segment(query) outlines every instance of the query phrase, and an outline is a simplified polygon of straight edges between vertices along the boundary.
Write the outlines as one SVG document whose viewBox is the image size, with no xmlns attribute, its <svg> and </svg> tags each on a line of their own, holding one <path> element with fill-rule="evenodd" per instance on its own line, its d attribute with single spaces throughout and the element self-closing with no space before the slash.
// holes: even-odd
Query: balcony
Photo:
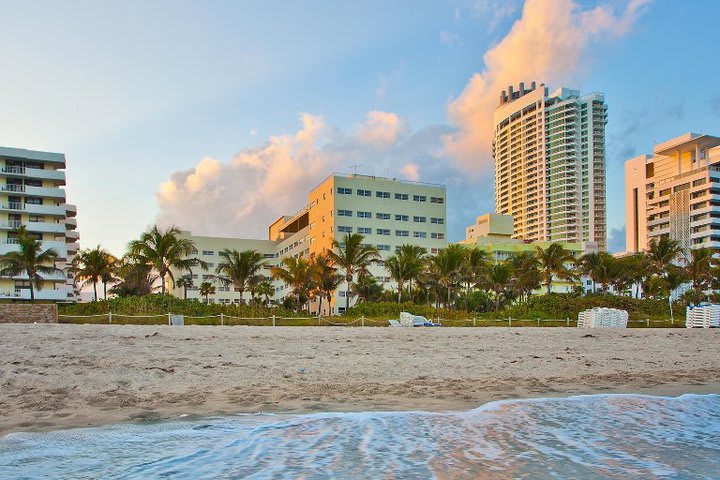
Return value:
<svg viewBox="0 0 720 480">
<path fill-rule="evenodd" d="M 39 215 L 49 215 L 56 216 L 65 217 L 66 214 L 65 209 L 61 204 L 60 206 L 54 205 L 45 205 L 25 204 L 23 211 L 27 212 L 28 214 Z"/>
<path fill-rule="evenodd" d="M 66 212 L 66 216 L 71 217 L 75 217 L 77 214 L 77 207 L 74 205 L 68 204 L 64 204 L 65 212 Z"/>
<path fill-rule="evenodd" d="M 46 287 L 46 288 L 34 291 L 35 299 L 38 300 L 66 301 L 73 298 L 68 294 L 72 295 L 72 291 L 67 289 L 56 289 L 58 290 L 51 289 Z M 14 289 L 12 290 L 0 290 L 0 299 L 30 300 L 30 289 Z"/>
<path fill-rule="evenodd" d="M 64 282 L 67 280 L 66 276 L 64 272 L 59 272 L 51 274 L 41 274 L 41 277 L 47 282 Z M 12 277 L 13 279 L 18 280 L 23 280 L 27 281 L 29 278 L 27 274 L 24 271 L 22 274 Z M 2 278 L 7 278 L 6 276 Z"/>
<path fill-rule="evenodd" d="M 66 227 L 64 223 L 35 222 L 23 222 L 26 228 L 30 232 L 53 233 L 66 233 Z"/>
<path fill-rule="evenodd" d="M 41 245 L 41 251 L 45 251 L 48 249 L 53 248 L 58 254 L 61 260 L 67 258 L 68 246 L 65 242 L 47 240 L 49 241 L 43 241 Z M 18 246 L 17 239 L 0 239 L 0 255 L 13 251 L 17 251 L 19 247 Z"/>
<path fill-rule="evenodd" d="M 79 232 L 71 230 L 66 232 L 66 236 L 68 239 L 77 241 L 80 237 Z"/>
<path fill-rule="evenodd" d="M 72 230 L 77 228 L 77 222 L 76 218 L 66 218 L 65 221 L 66 228 L 69 230 Z"/>
<path fill-rule="evenodd" d="M 15 166 L 5 166 L 0 169 L 0 171 L 8 176 L 10 176 L 58 181 L 64 184 L 65 182 L 65 172 L 61 170 L 42 169 L 38 169 Z"/>
<path fill-rule="evenodd" d="M 69 254 L 76 254 L 79 249 L 79 243 L 75 242 L 70 242 L 72 243 L 66 243 L 66 247 Z"/>
<path fill-rule="evenodd" d="M 0 191 L 33 196 L 56 198 L 65 199 L 65 190 L 61 188 L 39 187 L 14 184 L 7 184 L 3 185 L 0 185 Z"/>
</svg>

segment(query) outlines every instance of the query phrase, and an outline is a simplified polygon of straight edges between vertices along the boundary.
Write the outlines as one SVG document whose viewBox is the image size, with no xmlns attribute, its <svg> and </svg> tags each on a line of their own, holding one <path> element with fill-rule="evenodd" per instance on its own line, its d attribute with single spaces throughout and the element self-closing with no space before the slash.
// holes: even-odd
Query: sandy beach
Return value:
<svg viewBox="0 0 720 480">
<path fill-rule="evenodd" d="M 388 410 L 467 410 L 497 399 L 558 396 L 592 393 L 640 393 L 666 395 L 689 393 L 720 393 L 720 331 L 673 329 L 585 330 L 566 328 L 425 328 L 414 329 L 322 327 L 200 327 L 0 324 L 0 435 L 16 431 L 33 431 L 176 418 L 182 415 L 202 415 L 243 412 L 281 412 Z"/>
</svg>

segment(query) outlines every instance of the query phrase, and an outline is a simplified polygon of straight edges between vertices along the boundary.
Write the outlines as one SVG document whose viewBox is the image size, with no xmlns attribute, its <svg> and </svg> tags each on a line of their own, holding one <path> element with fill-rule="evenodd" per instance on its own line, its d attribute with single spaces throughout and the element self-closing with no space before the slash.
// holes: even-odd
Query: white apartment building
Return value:
<svg viewBox="0 0 720 480">
<path fill-rule="evenodd" d="M 324 180 L 308 194 L 308 203 L 297 213 L 279 218 L 269 226 L 268 240 L 256 240 L 194 236 L 187 234 L 195 242 L 200 260 L 212 263 L 213 267 L 207 272 L 193 270 L 192 274 L 201 281 L 203 275 L 212 275 L 218 261 L 217 252 L 225 248 L 240 250 L 253 249 L 264 254 L 269 265 L 276 265 L 285 257 L 313 257 L 332 247 L 333 239 L 340 241 L 347 232 L 363 234 L 366 243 L 377 247 L 383 259 L 374 263 L 369 270 L 378 282 L 388 287 L 395 287 L 384 265 L 384 259 L 393 254 L 403 244 L 422 245 L 431 255 L 447 246 L 446 231 L 446 188 L 441 185 L 404 181 L 396 179 L 363 175 L 332 174 Z M 342 284 L 336 292 L 332 304 L 323 308 L 325 315 L 344 312 L 347 285 Z M 210 296 L 209 301 L 227 303 L 240 300 L 231 287 Z M 275 281 L 277 302 L 292 294 L 291 287 Z M 201 298 L 195 290 L 188 292 L 188 298 Z M 182 297 L 182 289 L 174 289 L 173 294 Z M 249 293 L 245 292 L 245 300 L 249 299 Z"/>
<path fill-rule="evenodd" d="M 528 89 L 521 82 L 517 91 L 511 86 L 500 94 L 500 104 L 494 113 L 493 157 L 495 162 L 495 209 L 498 214 L 513 216 L 514 222 L 514 237 L 527 240 L 578 243 L 596 243 L 604 252 L 607 241 L 606 223 L 605 144 L 605 126 L 607 122 L 607 108 L 603 95 L 598 93 L 582 95 L 576 90 L 561 88 L 550 94 L 543 83 L 538 88 L 533 81 Z"/>
<path fill-rule="evenodd" d="M 626 252 L 633 253 L 646 250 L 651 239 L 666 236 L 679 241 L 684 249 L 706 247 L 716 249 L 720 248 L 720 137 L 693 133 L 688 133 L 656 145 L 653 150 L 653 155 L 641 155 L 625 162 L 626 230 Z"/>
<path fill-rule="evenodd" d="M 17 249 L 17 228 L 24 226 L 29 234 L 42 241 L 43 249 L 52 248 L 58 252 L 60 259 L 55 266 L 62 269 L 68 267 L 79 248 L 75 206 L 66 204 L 65 177 L 66 160 L 64 154 L 35 151 L 0 146 L 0 255 Z M 43 289 L 35 292 L 35 298 L 39 300 L 74 301 L 79 293 L 71 275 L 57 274 L 47 276 Z M 0 278 L 0 299 L 31 299 L 27 274 L 12 278 Z"/>
</svg>

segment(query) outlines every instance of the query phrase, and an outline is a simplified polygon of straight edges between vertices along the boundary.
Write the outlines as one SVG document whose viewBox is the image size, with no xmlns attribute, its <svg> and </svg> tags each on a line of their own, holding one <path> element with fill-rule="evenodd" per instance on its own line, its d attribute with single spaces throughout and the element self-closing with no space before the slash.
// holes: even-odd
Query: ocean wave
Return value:
<svg viewBox="0 0 720 480">
<path fill-rule="evenodd" d="M 0 479 L 67 478 L 148 479 L 157 478 L 341 479 L 390 478 L 434 479 L 547 478 L 719 478 L 720 466 L 720 395 L 684 395 L 676 398 L 639 395 L 589 395 L 561 398 L 496 401 L 467 412 L 391 412 L 321 413 L 302 415 L 264 414 L 206 418 L 201 421 L 178 421 L 152 424 L 129 424 L 41 433 L 15 433 L 0 439 Z"/>
</svg>

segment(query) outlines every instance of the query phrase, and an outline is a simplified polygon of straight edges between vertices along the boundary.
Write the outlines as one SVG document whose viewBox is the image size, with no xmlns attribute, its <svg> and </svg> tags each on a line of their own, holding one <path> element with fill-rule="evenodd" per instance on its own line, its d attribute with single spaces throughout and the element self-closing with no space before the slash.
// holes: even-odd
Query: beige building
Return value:
<svg viewBox="0 0 720 480">
<path fill-rule="evenodd" d="M 0 147 L 0 255 L 17 249 L 17 228 L 24 226 L 29 234 L 42 242 L 43 249 L 53 248 L 58 252 L 60 260 L 55 266 L 64 269 L 71 263 L 79 248 L 75 206 L 66 204 L 65 177 L 66 160 L 64 154 Z M 35 298 L 41 300 L 74 301 L 79 293 L 71 275 L 63 274 L 45 275 L 46 280 L 42 289 L 35 292 Z M 0 278 L 0 299 L 30 299 L 30 288 L 27 274 L 11 278 Z"/>
<path fill-rule="evenodd" d="M 644 155 L 628 160 L 625 165 L 626 222 L 626 251 L 630 253 L 646 250 L 651 239 L 666 236 L 679 241 L 682 247 L 686 249 L 705 247 L 720 249 L 720 138 L 696 133 L 687 133 L 678 137 L 655 146 L 652 156 Z"/>
<path fill-rule="evenodd" d="M 602 251 L 606 249 L 605 135 L 607 109 L 603 95 L 596 93 L 581 95 L 579 91 L 561 88 L 550 94 L 543 84 L 537 87 L 534 81 L 527 89 L 522 82 L 516 91 L 512 85 L 500 94 L 500 104 L 494 113 L 493 157 L 495 162 L 495 213 L 512 216 L 514 220 L 513 236 L 520 239 L 577 243 L 588 242 L 596 243 Z"/>
<path fill-rule="evenodd" d="M 475 247 L 488 253 L 490 257 L 497 261 L 505 261 L 522 252 L 535 252 L 537 247 L 544 249 L 554 242 L 548 241 L 534 241 L 517 239 L 513 237 L 513 217 L 506 215 L 487 214 L 477 217 L 475 224 L 466 227 L 466 239 L 458 243 L 466 246 Z M 578 258 L 584 254 L 597 251 L 597 244 L 588 243 L 558 242 L 574 256 Z M 586 280 L 582 278 L 581 282 L 554 281 L 551 287 L 553 292 L 566 293 L 571 291 L 580 284 L 586 285 Z M 536 293 L 545 293 L 545 288 L 539 288 Z"/>
<path fill-rule="evenodd" d="M 393 254 L 401 244 L 420 245 L 432 254 L 447 246 L 446 231 L 446 188 L 441 185 L 404 181 L 396 179 L 363 175 L 332 174 L 308 193 L 307 204 L 296 213 L 278 218 L 268 227 L 268 240 L 254 240 L 190 236 L 195 241 L 200 259 L 213 264 L 212 272 L 192 271 L 200 282 L 203 275 L 211 275 L 218 261 L 217 252 L 225 248 L 240 250 L 255 249 L 263 253 L 270 264 L 277 264 L 285 257 L 304 257 L 311 258 L 332 247 L 333 239 L 340 241 L 345 233 L 358 233 L 363 235 L 367 244 L 376 246 L 383 258 L 370 267 L 370 272 L 378 282 L 390 287 L 394 286 L 384 266 L 384 259 Z M 342 284 L 325 314 L 341 313 L 344 309 L 347 285 Z M 223 290 L 210 297 L 209 301 L 228 303 L 239 300 L 236 293 Z M 291 288 L 281 282 L 274 282 L 277 302 L 292 293 Z M 188 294 L 190 298 L 199 298 L 199 293 L 194 290 Z M 181 296 L 183 290 L 175 288 L 174 295 Z"/>
</svg>

